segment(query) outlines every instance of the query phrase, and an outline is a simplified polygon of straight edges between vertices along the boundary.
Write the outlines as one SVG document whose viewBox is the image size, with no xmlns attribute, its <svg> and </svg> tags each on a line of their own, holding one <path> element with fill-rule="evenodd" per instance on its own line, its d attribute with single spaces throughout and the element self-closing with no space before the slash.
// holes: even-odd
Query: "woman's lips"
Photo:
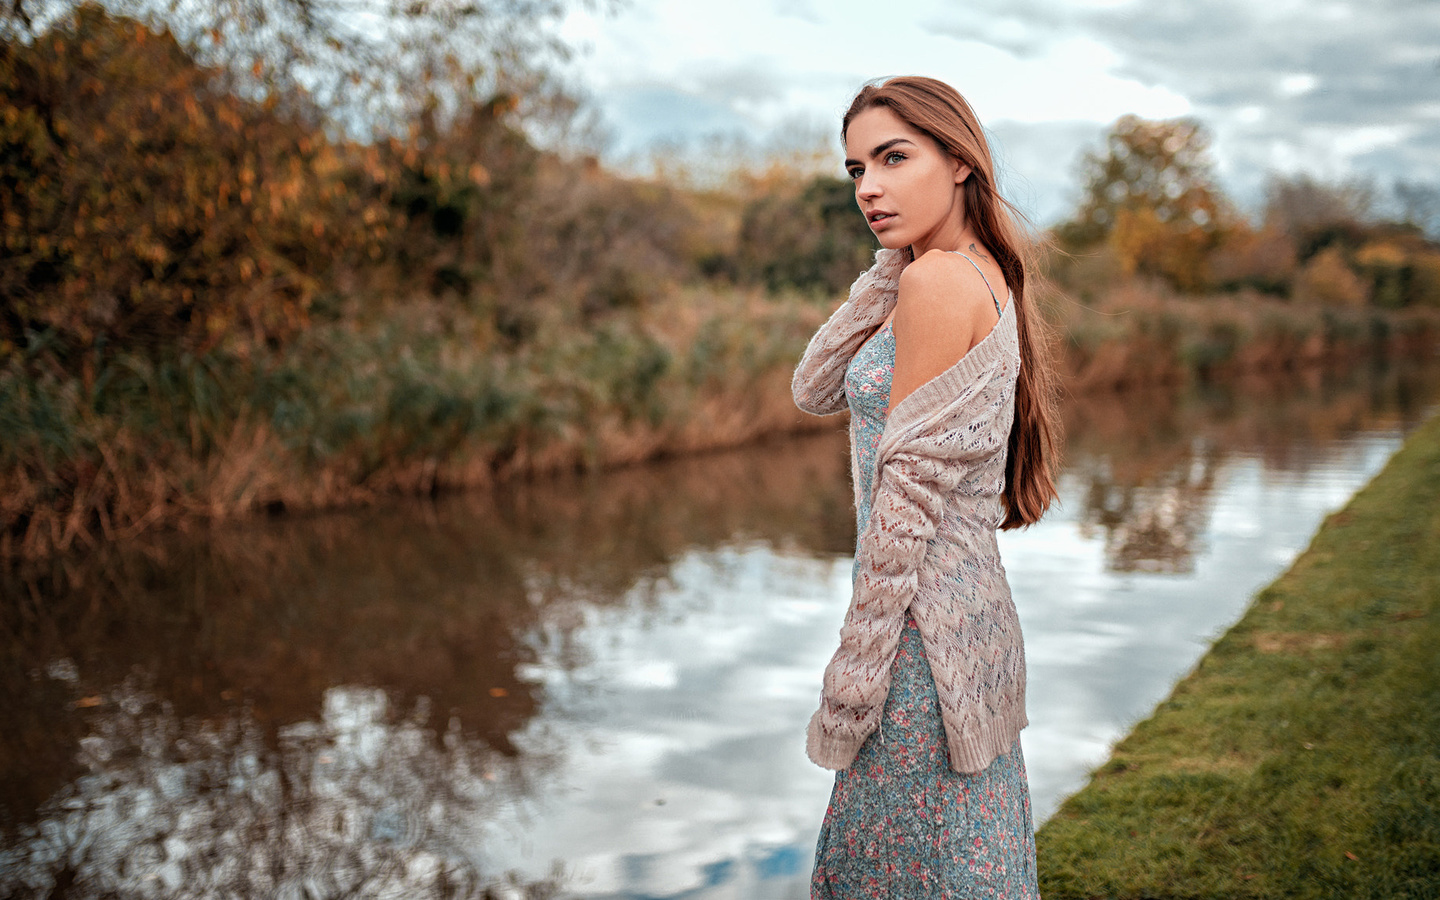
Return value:
<svg viewBox="0 0 1440 900">
<path fill-rule="evenodd" d="M 876 210 L 867 214 L 867 219 L 872 230 L 880 230 L 890 225 L 895 218 L 895 214 L 887 211 L 882 211 Z"/>
</svg>

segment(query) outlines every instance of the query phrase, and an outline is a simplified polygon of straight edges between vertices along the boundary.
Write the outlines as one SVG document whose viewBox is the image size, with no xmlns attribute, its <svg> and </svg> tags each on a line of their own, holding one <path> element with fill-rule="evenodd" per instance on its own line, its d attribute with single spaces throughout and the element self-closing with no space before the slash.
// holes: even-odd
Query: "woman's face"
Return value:
<svg viewBox="0 0 1440 900">
<path fill-rule="evenodd" d="M 917 257 L 931 248 L 957 242 L 964 232 L 963 197 L 960 186 L 972 169 L 946 154 L 934 139 L 906 123 L 885 106 L 867 108 L 852 119 L 846 133 L 846 170 L 854 182 L 857 204 L 882 246 L 891 249 L 914 245 Z"/>
</svg>

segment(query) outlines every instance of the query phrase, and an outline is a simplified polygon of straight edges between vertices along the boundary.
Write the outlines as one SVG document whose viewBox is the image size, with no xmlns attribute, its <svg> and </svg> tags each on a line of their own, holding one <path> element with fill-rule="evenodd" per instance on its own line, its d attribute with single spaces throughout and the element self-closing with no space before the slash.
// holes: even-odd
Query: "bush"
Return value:
<svg viewBox="0 0 1440 900">
<path fill-rule="evenodd" d="M 744 211 L 739 234 L 735 269 L 740 280 L 765 285 L 773 290 L 794 289 L 818 291 L 833 295 L 845 292 L 858 274 L 870 266 L 878 245 L 855 204 L 853 187 L 848 181 L 818 175 L 808 182 L 781 185 L 748 204 Z"/>
<path fill-rule="evenodd" d="M 72 353 L 106 343 L 145 351 L 177 344 L 191 349 L 281 340 L 301 329 L 323 275 L 346 255 L 363 257 L 384 225 L 365 192 L 341 181 L 342 149 L 326 140 L 300 97 L 258 104 L 237 97 L 221 72 L 199 66 L 170 35 L 131 20 L 110 17 L 98 6 L 84 6 L 31 42 L 0 45 L 0 221 L 5 252 L 0 263 L 0 292 L 11 299 L 0 315 L 0 353 L 16 353 L 27 331 L 53 329 Z"/>
<path fill-rule="evenodd" d="M 1310 305 L 1359 307 L 1365 305 L 1369 298 L 1368 288 L 1346 263 L 1342 251 L 1336 246 L 1323 250 L 1307 262 L 1297 274 L 1292 291 L 1294 301 Z"/>
<path fill-rule="evenodd" d="M 1208 280 L 1219 288 L 1232 290 L 1247 287 L 1271 294 L 1284 295 L 1297 269 L 1297 257 L 1293 242 L 1278 228 L 1268 226 L 1255 230 L 1242 223 L 1228 231 L 1208 260 Z"/>
</svg>

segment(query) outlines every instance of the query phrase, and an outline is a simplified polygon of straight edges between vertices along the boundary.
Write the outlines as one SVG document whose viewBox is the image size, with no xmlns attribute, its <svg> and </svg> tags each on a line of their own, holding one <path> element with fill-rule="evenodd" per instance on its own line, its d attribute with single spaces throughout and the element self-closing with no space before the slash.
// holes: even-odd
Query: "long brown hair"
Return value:
<svg viewBox="0 0 1440 900">
<path fill-rule="evenodd" d="M 998 193 L 995 182 L 993 160 L 977 116 L 960 93 L 943 82 L 928 77 L 902 76 L 861 88 L 842 120 L 842 142 L 855 115 L 873 107 L 886 107 L 907 124 L 933 138 L 945 152 L 973 169 L 963 186 L 965 220 L 994 255 L 1014 296 L 1021 362 L 1016 387 L 1014 423 L 1010 431 L 1003 499 L 1007 511 L 1001 529 L 1025 527 L 1039 520 L 1057 494 L 1055 484 L 1058 420 L 1055 408 L 1055 380 L 1051 358 L 1048 326 L 1026 295 L 1028 260 L 1033 244 L 1016 223 L 1025 217 Z"/>
</svg>

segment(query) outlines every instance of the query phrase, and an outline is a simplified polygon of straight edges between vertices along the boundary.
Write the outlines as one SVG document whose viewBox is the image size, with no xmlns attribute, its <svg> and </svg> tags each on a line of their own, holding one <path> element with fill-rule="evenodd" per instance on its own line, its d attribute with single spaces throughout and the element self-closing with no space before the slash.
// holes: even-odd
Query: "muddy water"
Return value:
<svg viewBox="0 0 1440 900">
<path fill-rule="evenodd" d="M 1 575 L 0 896 L 403 896 L 780 898 L 807 896 L 806 875 L 831 776 L 805 762 L 802 733 L 846 603 L 854 532 L 844 440 L 840 432 L 608 474 L 348 514 L 261 522 Z M 1440 392 L 1440 370 L 1248 385 L 1209 393 L 1134 395 L 1070 404 L 1062 505 L 1039 526 L 1001 540 L 1028 643 L 1031 727 L 1023 735 L 1036 810 L 1043 819 L 1242 611 L 1249 597 L 1300 552 L 1321 520 L 1378 469 Z"/>
</svg>

